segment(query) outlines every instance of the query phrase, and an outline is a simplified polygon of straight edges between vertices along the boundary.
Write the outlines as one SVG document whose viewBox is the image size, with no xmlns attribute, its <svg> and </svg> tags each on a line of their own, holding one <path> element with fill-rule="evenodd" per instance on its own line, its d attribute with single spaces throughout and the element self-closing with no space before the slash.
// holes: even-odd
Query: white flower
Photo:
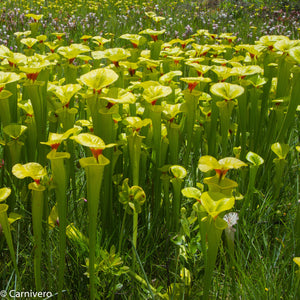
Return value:
<svg viewBox="0 0 300 300">
<path fill-rule="evenodd" d="M 237 224 L 238 219 L 239 221 L 238 213 L 234 212 L 231 212 L 227 214 L 222 218 L 227 222 L 228 226 L 228 229 L 235 231 L 232 227 Z"/>
</svg>

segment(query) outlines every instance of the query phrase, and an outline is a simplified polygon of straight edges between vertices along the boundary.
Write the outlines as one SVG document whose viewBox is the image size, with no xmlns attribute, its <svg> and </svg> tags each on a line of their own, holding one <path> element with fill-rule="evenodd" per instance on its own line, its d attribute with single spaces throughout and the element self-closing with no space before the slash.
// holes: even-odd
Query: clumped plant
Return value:
<svg viewBox="0 0 300 300">
<path fill-rule="evenodd" d="M 0 206 L 0 218 L 1 232 L 3 232 L 5 236 L 9 249 L 11 257 L 17 276 L 19 277 L 19 276 L 16 257 L 11 233 L 10 225 L 12 222 L 12 218 L 9 219 L 9 217 L 7 214 L 8 208 L 9 208 L 7 204 L 3 203 L 1 203 Z M 0 202 L 3 202 L 8 198 L 11 192 L 11 188 L 1 188 L 0 191 Z"/>
<path fill-rule="evenodd" d="M 218 10 L 210 10 L 196 2 L 167 1 L 163 10 L 159 0 L 145 6 L 139 1 L 111 2 L 79 1 L 76 6 L 65 0 L 64 10 L 57 14 L 60 2 L 50 0 L 47 7 L 34 8 L 33 2 L 17 3 L 27 10 L 23 15 L 8 2 L 0 5 L 0 59 L 0 185 L 0 250 L 5 260 L 0 277 L 8 290 L 13 288 L 13 271 L 20 291 L 34 288 L 39 292 L 49 288 L 60 298 L 153 298 L 166 299 L 255 298 L 276 297 L 281 298 L 296 297 L 299 288 L 289 258 L 299 256 L 299 153 L 294 149 L 299 143 L 299 39 L 297 13 L 288 15 L 289 7 L 279 13 L 269 7 L 223 3 Z M 268 14 L 273 18 L 269 26 L 286 22 L 289 32 L 277 27 L 266 32 L 257 18 Z M 241 25 L 243 19 L 254 23 L 237 33 Z M 169 4 L 173 11 L 167 16 Z M 9 225 L 19 218 L 17 225 Z M 1 27 L 4 19 L 7 27 Z M 257 21 L 257 28 L 251 27 Z"/>
<path fill-rule="evenodd" d="M 41 280 L 42 276 L 41 271 L 42 249 L 42 226 L 44 199 L 44 191 L 46 190 L 46 186 L 41 182 L 47 175 L 46 169 L 37 163 L 33 162 L 22 165 L 20 164 L 15 164 L 12 169 L 13 175 L 20 179 L 28 177 L 32 178 L 34 181 L 29 184 L 28 187 L 32 192 L 31 198 L 32 200 L 32 223 L 34 239 L 34 269 L 35 285 L 37 290 L 41 290 L 42 285 Z"/>
</svg>

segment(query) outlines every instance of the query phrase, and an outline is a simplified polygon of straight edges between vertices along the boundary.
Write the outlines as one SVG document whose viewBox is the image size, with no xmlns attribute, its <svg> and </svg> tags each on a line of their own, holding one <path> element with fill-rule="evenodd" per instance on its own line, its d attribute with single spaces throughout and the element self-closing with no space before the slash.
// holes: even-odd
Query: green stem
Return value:
<svg viewBox="0 0 300 300">
<path fill-rule="evenodd" d="M 15 270 L 18 280 L 19 278 L 19 274 L 17 265 L 15 252 L 14 249 L 13 244 L 10 227 L 7 214 L 8 206 L 7 204 L 0 204 L 0 223 L 6 239 L 10 253 L 11 257 Z"/>
<path fill-rule="evenodd" d="M 17 123 L 18 121 L 18 104 L 17 106 L 18 100 L 18 95 L 17 82 L 11 82 L 13 83 L 9 83 L 4 87 L 13 94 L 9 101 L 10 110 L 11 122 L 13 123 Z"/>
<path fill-rule="evenodd" d="M 170 203 L 169 194 L 170 180 L 170 176 L 166 175 L 168 174 L 163 174 L 161 179 L 162 179 L 163 188 L 164 194 L 164 205 L 165 209 L 166 225 L 169 230 L 170 232 L 171 230 L 170 225 L 171 227 L 170 212 Z"/>
<path fill-rule="evenodd" d="M 140 166 L 141 146 L 143 137 L 139 135 L 135 132 L 127 137 L 129 154 L 130 163 L 132 178 L 133 185 L 139 185 L 139 176 Z"/>
<path fill-rule="evenodd" d="M 59 153 L 51 151 L 46 157 L 51 160 L 51 166 L 53 177 L 53 182 L 55 186 L 56 198 L 57 203 L 58 207 L 59 225 L 59 247 L 60 255 L 59 259 L 58 280 L 58 299 L 62 299 L 62 291 L 64 282 L 65 260 L 66 238 L 67 214 L 67 201 L 66 197 L 67 179 L 65 163 L 65 159 L 70 159 L 70 153 Z"/>
<path fill-rule="evenodd" d="M 296 213 L 295 228 L 295 239 L 296 243 L 295 252 L 295 256 L 298 257 L 300 256 L 300 204 L 298 200 L 297 205 Z"/>
<path fill-rule="evenodd" d="M 23 147 L 23 143 L 17 140 L 13 140 L 9 142 L 8 141 L 7 146 L 9 150 L 10 156 L 10 160 L 11 166 L 13 166 L 18 163 L 20 162 L 22 147 Z"/>
<path fill-rule="evenodd" d="M 274 67 L 271 67 L 267 65 L 269 64 L 265 64 L 264 72 L 264 76 L 266 76 L 268 80 L 267 81 L 263 88 L 262 98 L 260 112 L 260 116 L 258 124 L 259 131 L 257 137 L 255 138 L 255 142 L 254 146 L 255 152 L 260 152 L 261 154 L 260 147 L 260 146 L 264 144 L 264 139 L 266 132 L 265 128 L 266 128 L 265 124 L 268 115 L 269 101 L 270 90 L 272 86 L 272 80 L 275 74 Z M 268 123 L 272 125 L 273 127 L 273 125 L 272 121 Z"/>
<path fill-rule="evenodd" d="M 288 95 L 290 89 L 289 84 L 290 86 L 290 70 L 292 66 L 293 65 L 286 60 L 286 55 L 284 55 L 279 59 L 278 70 L 278 74 L 276 96 L 277 99 Z"/>
<path fill-rule="evenodd" d="M 295 242 L 296 240 L 295 255 L 296 257 L 300 256 L 300 202 L 298 201 L 300 193 L 299 192 L 299 185 L 300 169 L 298 170 L 297 179 L 296 195 L 297 203 L 296 210 L 295 229 Z M 299 156 L 297 156 L 297 165 L 299 165 Z"/>
<path fill-rule="evenodd" d="M 27 156 L 27 161 L 31 162 L 36 161 L 36 155 L 35 157 L 36 152 L 37 142 L 37 132 L 35 119 L 34 117 L 30 117 L 30 118 L 26 124 L 27 128 L 27 138 L 25 144 L 26 144 Z"/>
<path fill-rule="evenodd" d="M 207 229 L 207 236 L 206 234 L 208 248 L 207 246 L 207 261 L 205 266 L 204 283 L 204 288 L 203 299 L 208 300 L 209 298 L 209 290 L 210 290 L 213 273 L 213 271 L 215 267 L 218 250 L 219 243 L 221 238 L 222 230 L 220 230 L 215 227 L 214 221 L 210 216 L 209 219 L 209 223 Z"/>
<path fill-rule="evenodd" d="M 213 95 L 212 99 L 211 110 L 211 120 L 210 125 L 208 129 L 208 155 L 215 156 L 216 156 L 216 140 L 217 136 L 216 131 L 217 133 L 218 114 L 219 113 L 218 108 L 216 104 L 217 97 Z"/>
<path fill-rule="evenodd" d="M 73 84 L 77 83 L 77 73 L 78 67 L 72 64 L 68 63 L 66 63 L 64 67 L 65 76 L 64 76 L 66 79 L 66 84 L 75 83 Z"/>
<path fill-rule="evenodd" d="M 156 108 L 155 105 L 150 111 L 150 117 L 152 121 L 153 131 L 153 161 L 155 162 L 155 166 L 153 174 L 154 177 L 153 180 L 155 188 L 154 191 L 154 197 L 153 214 L 154 218 L 159 213 L 161 202 L 161 190 L 160 171 L 158 170 L 161 166 L 161 112 L 160 107 L 157 107 L 159 109 L 153 109 Z"/>
<path fill-rule="evenodd" d="M 139 136 L 135 131 L 133 134 L 127 137 L 128 143 L 130 162 L 132 177 L 134 187 L 139 185 L 139 169 L 140 161 L 141 149 L 141 145 L 143 137 Z M 133 216 L 133 246 L 136 250 L 137 246 L 137 242 L 138 222 L 138 213 L 134 211 Z M 134 271 L 135 269 L 136 258 L 133 254 L 133 261 L 132 265 Z"/>
<path fill-rule="evenodd" d="M 247 149 L 246 148 L 246 141 L 247 139 L 246 130 L 247 122 L 246 124 L 247 117 L 246 119 L 247 113 L 247 93 L 245 92 L 238 98 L 239 116 L 239 121 L 238 123 L 240 128 L 241 134 L 241 150 L 240 159 L 244 160 L 243 159 L 245 158 Z"/>
<path fill-rule="evenodd" d="M 67 163 L 67 177 L 69 177 L 71 182 L 72 183 L 69 182 L 72 192 L 72 196 L 74 203 L 77 201 L 77 193 L 76 182 L 75 161 L 77 160 L 76 155 L 74 149 L 74 142 L 70 140 L 67 140 L 67 150 L 69 154 L 70 152 L 70 158 Z M 76 204 L 74 207 L 75 215 L 76 219 L 78 219 L 78 208 Z"/>
<path fill-rule="evenodd" d="M 100 193 L 104 170 L 105 166 L 110 162 L 102 154 L 98 158 L 98 164 L 93 157 L 80 159 L 81 166 L 85 168 L 86 175 L 87 179 L 87 194 L 88 206 L 89 224 L 88 228 L 89 234 L 89 265 L 90 287 L 90 299 L 94 300 L 96 296 L 95 281 L 95 267 L 94 269 L 95 261 L 96 240 L 97 236 L 96 234 L 97 224 L 97 217 L 100 197 Z"/>
<path fill-rule="evenodd" d="M 289 129 L 292 124 L 293 124 L 295 117 L 296 110 L 298 106 L 299 104 L 300 106 L 300 83 L 299 85 L 300 79 L 300 72 L 296 73 L 295 71 L 293 79 L 291 95 L 287 112 L 282 126 L 278 135 L 277 141 L 282 142 L 288 138 L 287 134 L 289 133 Z"/>
<path fill-rule="evenodd" d="M 32 218 L 33 226 L 34 242 L 35 240 L 34 247 L 34 268 L 36 291 L 41 291 L 41 267 L 42 245 L 42 224 L 43 208 L 44 196 L 43 191 L 33 190 L 32 191 Z"/>
<path fill-rule="evenodd" d="M 174 165 L 178 164 L 179 156 L 179 137 L 180 129 L 179 125 L 178 125 L 174 123 L 170 123 L 168 130 L 169 148 L 169 163 L 173 165 Z"/>
<path fill-rule="evenodd" d="M 230 125 L 230 120 L 233 108 L 234 108 L 234 103 L 231 101 L 224 101 L 220 102 L 217 102 L 217 106 L 219 107 L 219 112 L 221 124 L 222 147 L 222 156 L 226 158 L 227 154 L 228 136 Z"/>
<path fill-rule="evenodd" d="M 105 174 L 103 185 L 103 189 L 101 197 L 102 215 L 103 228 L 105 228 L 107 233 L 110 234 L 112 233 L 113 229 L 111 225 L 113 221 L 112 202 L 113 204 L 112 197 L 112 175 L 113 171 L 112 168 L 112 164 L 105 166 Z M 113 119 L 112 114 L 108 112 L 109 113 L 100 112 L 97 116 L 99 128 L 94 128 L 95 134 L 99 136 L 106 144 L 113 143 L 115 139 L 115 134 L 114 123 Z M 104 153 L 109 160 L 112 161 L 113 155 L 113 148 L 104 149 Z"/>
<path fill-rule="evenodd" d="M 283 185 L 283 178 L 284 170 L 287 164 L 287 161 L 283 159 L 277 159 L 279 160 L 275 160 L 275 175 L 273 183 L 274 185 L 274 191 L 273 196 L 274 200 L 278 198 L 280 191 L 280 190 Z"/>
<path fill-rule="evenodd" d="M 10 112 L 9 99 L 11 95 L 11 94 L 6 94 L 5 95 L 3 90 L 0 94 L 0 114 L 1 122 L 3 126 L 4 127 L 9 124 L 11 123 L 11 116 Z"/>
<path fill-rule="evenodd" d="M 153 60 L 158 60 L 160 56 L 161 46 L 163 43 L 163 41 L 159 40 L 157 41 L 156 41 L 151 44 L 150 45 L 150 58 Z"/>
<path fill-rule="evenodd" d="M 137 246 L 137 241 L 138 225 L 138 213 L 134 211 L 133 216 L 133 241 L 132 239 L 133 246 L 136 250 Z M 133 255 L 132 268 L 133 272 L 135 270 L 136 258 L 134 250 L 133 251 Z"/>
<path fill-rule="evenodd" d="M 63 129 L 64 132 L 73 127 L 75 122 L 75 115 L 77 114 L 78 110 L 74 108 L 63 108 L 59 113 L 58 111 L 59 121 L 62 125 Z"/>
<path fill-rule="evenodd" d="M 241 210 L 240 212 L 240 216 L 241 220 L 244 215 L 245 211 L 249 206 L 249 204 L 252 204 L 252 201 L 255 184 L 256 176 L 258 168 L 257 166 L 252 166 L 254 165 L 250 166 L 249 181 L 248 185 L 247 192 L 243 201 L 243 205 Z M 251 206 L 252 208 L 252 205 Z"/>
<path fill-rule="evenodd" d="M 184 96 L 186 108 L 187 109 L 186 116 L 185 133 L 186 131 L 187 147 L 186 152 L 184 158 L 184 166 L 188 167 L 187 166 L 189 160 L 189 156 L 191 151 L 193 130 L 195 122 L 196 114 L 198 106 L 198 102 L 199 96 L 197 93 L 193 92 L 192 93 L 188 90 L 184 90 Z"/>
<path fill-rule="evenodd" d="M 127 214 L 125 209 L 122 222 L 120 234 L 119 239 L 119 244 L 118 253 L 121 253 L 122 250 L 123 238 L 125 227 L 126 216 Z"/>
<path fill-rule="evenodd" d="M 258 116 L 258 102 L 259 94 L 256 88 L 254 86 L 251 90 L 250 88 L 250 99 L 249 97 L 251 107 L 250 111 L 249 122 L 249 130 L 250 136 L 249 138 L 250 142 L 249 149 L 254 151 L 254 146 L 256 137 L 258 132 L 257 121 L 259 119 Z"/>
<path fill-rule="evenodd" d="M 149 284 L 149 282 L 145 280 L 134 272 L 130 270 L 128 273 L 128 275 L 138 282 L 138 283 L 143 285 L 146 289 L 146 287 L 151 291 L 152 297 L 152 299 L 154 299 L 154 295 L 152 293 L 153 293 L 159 297 L 163 299 L 167 298 L 162 294 L 157 291 L 153 286 Z"/>
<path fill-rule="evenodd" d="M 179 178 L 172 178 L 171 181 L 173 188 L 173 192 L 172 211 L 172 223 L 173 227 L 172 229 L 176 232 L 178 232 L 180 223 L 180 218 L 181 198 L 181 187 L 183 180 Z"/>
<path fill-rule="evenodd" d="M 35 120 L 36 121 L 37 139 L 38 162 L 42 165 L 46 165 L 46 159 L 45 146 L 39 143 L 42 142 L 46 142 L 47 136 L 46 138 L 47 132 L 47 104 L 46 99 L 44 96 L 44 82 L 36 82 L 34 83 L 27 82 L 23 86 L 24 90 L 23 94 L 25 100 L 30 99 L 33 107 Z"/>
</svg>

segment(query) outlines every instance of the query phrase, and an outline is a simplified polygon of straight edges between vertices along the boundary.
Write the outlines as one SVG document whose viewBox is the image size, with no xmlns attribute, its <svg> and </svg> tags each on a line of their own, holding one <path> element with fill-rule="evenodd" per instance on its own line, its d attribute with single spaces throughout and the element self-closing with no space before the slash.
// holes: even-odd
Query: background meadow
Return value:
<svg viewBox="0 0 300 300">
<path fill-rule="evenodd" d="M 226 1 L 218 2 L 184 1 L 48 1 L 6 1 L 0 3 L 0 249 L 0 291 L 51 291 L 53 299 L 299 299 L 300 232 L 299 185 L 300 30 L 298 1 Z"/>
</svg>

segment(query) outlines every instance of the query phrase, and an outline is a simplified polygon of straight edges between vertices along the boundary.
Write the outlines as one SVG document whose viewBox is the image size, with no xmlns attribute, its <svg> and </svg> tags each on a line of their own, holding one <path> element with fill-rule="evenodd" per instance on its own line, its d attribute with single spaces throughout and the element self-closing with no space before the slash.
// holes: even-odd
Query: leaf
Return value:
<svg viewBox="0 0 300 300">
<path fill-rule="evenodd" d="M 271 150 L 277 155 L 279 159 L 285 159 L 289 151 L 289 145 L 285 144 L 282 144 L 278 142 L 271 145 Z"/>
<path fill-rule="evenodd" d="M 56 226 L 59 225 L 58 214 L 58 206 L 56 202 L 55 204 L 52 208 L 50 214 L 48 218 L 48 224 L 50 228 L 51 229 L 52 229 Z"/>
<path fill-rule="evenodd" d="M 264 163 L 264 159 L 260 156 L 257 154 L 253 152 L 249 151 L 246 156 L 246 159 L 255 166 L 258 166 L 263 164 Z"/>
<path fill-rule="evenodd" d="M 231 169 L 237 169 L 243 166 L 247 166 L 247 164 L 236 158 L 232 157 L 228 157 L 221 159 L 218 162 L 214 157 L 206 155 L 208 156 L 204 156 L 200 157 L 198 164 L 198 168 L 203 172 L 207 172 L 211 170 L 216 170 L 225 171 Z"/>
<path fill-rule="evenodd" d="M 218 169 L 220 166 L 216 158 L 207 155 L 205 156 L 200 157 L 198 164 L 198 168 L 203 172 L 209 172 L 207 171 Z"/>
<path fill-rule="evenodd" d="M 248 82 L 255 87 L 258 88 L 265 84 L 266 84 L 268 79 L 258 74 L 252 76 L 248 78 L 247 77 Z"/>
<path fill-rule="evenodd" d="M 2 188 L 0 190 L 0 202 L 4 201 L 8 198 L 11 193 L 11 189 L 6 187 Z"/>
<path fill-rule="evenodd" d="M 6 84 L 10 83 L 15 82 L 21 79 L 21 77 L 20 75 L 13 72 L 4 72 L 0 71 L 0 87 L 4 87 Z"/>
<path fill-rule="evenodd" d="M 94 41 L 94 42 L 99 45 L 105 45 L 103 44 L 107 43 L 111 41 L 111 39 L 107 39 L 101 36 L 95 36 L 91 38 L 96 41 Z"/>
<path fill-rule="evenodd" d="M 152 36 L 157 36 L 162 34 L 166 31 L 165 29 L 158 31 L 151 29 L 147 28 L 149 29 L 145 29 L 145 30 L 139 32 L 139 34 L 144 34 Z"/>
<path fill-rule="evenodd" d="M 120 88 L 112 87 L 114 88 L 109 89 L 109 92 L 104 96 L 100 98 L 103 99 L 104 99 L 114 104 L 131 104 L 135 103 L 136 99 L 135 95 L 132 93 Z"/>
<path fill-rule="evenodd" d="M 2 59 L 10 57 L 12 54 L 13 56 L 13 52 L 11 52 L 11 50 L 7 47 L 3 45 L 0 45 L 0 58 L 2 58 Z M 3 73 L 5 73 L 4 71 Z"/>
<path fill-rule="evenodd" d="M 293 260 L 300 268 L 300 257 L 294 257 Z"/>
<path fill-rule="evenodd" d="M 217 217 L 215 221 L 215 225 L 217 229 L 223 230 L 227 228 L 228 226 L 227 222 L 221 218 L 219 217 Z"/>
<path fill-rule="evenodd" d="M 46 187 L 40 184 L 37 184 L 36 182 L 32 182 L 28 185 L 28 189 L 41 192 L 45 191 Z"/>
<path fill-rule="evenodd" d="M 244 88 L 241 86 L 235 84 L 231 84 L 226 82 L 221 82 L 219 83 L 213 84 L 210 89 L 210 92 L 215 95 L 220 97 L 226 100 L 231 100 L 235 99 L 244 93 Z"/>
<path fill-rule="evenodd" d="M 52 91 L 57 97 L 61 102 L 64 105 L 70 102 L 70 99 L 82 88 L 80 84 L 66 84 L 68 85 L 60 86 L 55 86 L 54 84 L 54 88 Z"/>
<path fill-rule="evenodd" d="M 218 161 L 221 166 L 221 169 L 237 169 L 244 166 L 247 166 L 247 164 L 236 158 L 232 157 L 227 157 L 222 159 L 221 159 Z"/>
<path fill-rule="evenodd" d="M 225 177 L 222 177 L 222 180 L 219 179 L 221 178 L 217 175 L 210 177 L 206 177 L 203 182 L 206 184 L 211 188 L 209 189 L 218 190 L 218 191 L 220 190 L 225 193 L 225 190 L 230 190 L 230 191 L 238 186 L 237 182 L 236 182 Z"/>
<path fill-rule="evenodd" d="M 113 70 L 105 68 L 100 68 L 91 71 L 81 76 L 79 80 L 84 84 L 96 91 L 100 91 L 101 89 L 110 85 L 115 82 L 118 78 L 119 76 Z"/>
<path fill-rule="evenodd" d="M 277 42 L 281 40 L 289 40 L 289 38 L 285 36 L 281 35 L 266 35 L 259 38 L 258 44 L 262 44 L 268 46 L 272 46 Z"/>
<path fill-rule="evenodd" d="M 31 18 L 36 21 L 40 20 L 43 16 L 43 14 L 34 14 L 31 13 L 24 15 L 29 18 Z"/>
<path fill-rule="evenodd" d="M 246 76 L 258 74 L 262 74 L 264 70 L 259 66 L 257 65 L 250 65 L 246 66 L 236 67 L 232 68 L 231 73 L 233 73 L 233 75 L 244 76 Z"/>
<path fill-rule="evenodd" d="M 52 160 L 58 159 L 62 159 L 64 158 L 66 159 L 70 159 L 70 153 L 66 152 L 58 152 L 54 149 L 47 154 L 47 159 Z"/>
<path fill-rule="evenodd" d="M 185 82 L 189 84 L 195 84 L 195 85 L 201 82 L 207 82 L 205 83 L 211 82 L 211 79 L 208 77 L 203 77 L 199 76 L 201 77 L 181 77 L 180 80 Z"/>
<path fill-rule="evenodd" d="M 35 44 L 39 41 L 38 40 L 34 38 L 24 38 L 20 40 L 21 43 L 25 45 L 29 48 L 32 48 L 34 45 Z"/>
<path fill-rule="evenodd" d="M 291 57 L 298 63 L 296 64 L 300 64 L 300 46 L 296 46 L 298 47 L 295 47 L 289 50 L 288 52 Z"/>
<path fill-rule="evenodd" d="M 178 76 L 181 76 L 182 75 L 182 71 L 176 70 L 178 71 L 171 71 L 163 75 L 159 78 L 159 83 L 163 84 L 161 85 L 168 84 L 174 77 Z"/>
<path fill-rule="evenodd" d="M 89 50 L 91 49 L 87 46 L 86 45 L 73 43 L 69 46 L 63 46 L 58 48 L 57 52 L 61 55 L 70 60 L 75 58 L 80 54 L 91 51 Z"/>
<path fill-rule="evenodd" d="M 174 118 L 175 118 L 176 115 L 182 112 L 183 112 L 184 106 L 180 103 L 176 104 L 164 104 L 163 107 L 163 115 L 166 119 L 170 120 Z"/>
<path fill-rule="evenodd" d="M 143 93 L 142 96 L 148 103 L 152 103 L 158 99 L 166 97 L 172 93 L 172 91 L 171 87 L 158 85 L 159 86 L 151 86 L 147 88 L 145 88 Z"/>
<path fill-rule="evenodd" d="M 89 133 L 81 133 L 81 134 L 74 136 L 70 137 L 78 143 L 83 146 L 96 149 L 105 149 L 106 146 L 103 140 L 97 136 Z"/>
<path fill-rule="evenodd" d="M 22 218 L 22 216 L 16 213 L 12 212 L 10 214 L 9 212 L 8 220 L 9 224 L 11 224 L 18 220 Z"/>
<path fill-rule="evenodd" d="M 200 201 L 201 195 L 201 191 L 199 189 L 192 187 L 186 187 L 181 190 L 182 195 L 188 198 L 192 198 L 198 200 L 196 201 Z"/>
<path fill-rule="evenodd" d="M 190 66 L 195 69 L 198 73 L 199 74 L 202 76 L 212 68 L 212 66 L 202 65 L 198 63 L 192 62 L 187 62 L 189 63 L 185 63 L 189 66 Z"/>
<path fill-rule="evenodd" d="M 144 37 L 137 34 L 124 34 L 119 37 L 126 40 L 129 40 L 134 46 L 134 47 L 143 45 L 147 40 Z"/>
<path fill-rule="evenodd" d="M 141 187 L 137 186 L 132 186 L 130 189 L 129 198 L 131 199 L 131 203 L 133 199 L 134 209 L 134 211 L 137 213 L 141 213 L 141 205 L 146 201 L 146 197 L 145 193 Z"/>
<path fill-rule="evenodd" d="M 119 194 L 119 202 L 123 204 L 123 206 L 127 213 L 132 213 L 132 211 L 139 213 L 141 212 L 141 207 L 144 203 L 146 200 L 146 195 L 144 191 L 141 187 L 137 186 L 135 186 L 129 187 L 128 183 L 129 179 L 127 178 L 123 181 L 121 193 L 120 191 Z"/>
<path fill-rule="evenodd" d="M 88 248 L 88 238 L 83 235 L 75 226 L 74 223 L 72 223 L 68 225 L 66 229 L 66 234 L 68 238 L 69 239 L 74 242 L 79 243 L 77 244 L 82 245 L 87 248 Z"/>
<path fill-rule="evenodd" d="M 186 169 L 184 167 L 177 165 L 175 165 L 170 167 L 170 171 L 176 179 L 177 178 L 182 179 L 186 177 L 187 173 Z"/>
<path fill-rule="evenodd" d="M 7 204 L 0 204 L 0 214 L 5 213 L 6 213 L 9 207 Z"/>
<path fill-rule="evenodd" d="M 216 218 L 220 213 L 230 209 L 234 206 L 235 201 L 233 197 L 227 197 L 223 195 L 225 194 L 214 192 L 204 192 L 201 196 L 201 201 L 203 206 L 209 215 L 214 219 L 216 219 Z M 226 223 L 226 227 L 227 225 L 226 221 L 224 221 Z"/>
<path fill-rule="evenodd" d="M 25 102 L 20 103 L 22 102 L 18 102 L 18 107 L 22 108 L 26 113 L 27 114 L 32 116 L 34 114 L 32 104 L 30 100 L 29 100 Z"/>
<path fill-rule="evenodd" d="M 2 99 L 6 99 L 10 97 L 11 95 L 12 97 L 12 93 L 10 91 L 6 90 L 2 90 L 0 93 L 0 101 Z"/>
<path fill-rule="evenodd" d="M 9 124 L 3 128 L 3 132 L 11 138 L 13 139 L 17 139 L 26 131 L 27 127 L 23 125 L 15 124 Z"/>
<path fill-rule="evenodd" d="M 132 127 L 135 130 L 141 129 L 141 128 L 146 126 L 152 123 L 151 119 L 149 119 L 147 118 L 142 120 L 138 117 L 128 117 L 123 121 L 128 127 Z"/>
<path fill-rule="evenodd" d="M 85 168 L 89 166 L 100 166 L 98 165 L 104 166 L 110 163 L 110 160 L 108 159 L 103 155 L 99 155 L 97 159 L 95 157 L 91 157 L 81 158 L 79 161 L 80 164 L 82 168 Z"/>
<path fill-rule="evenodd" d="M 104 51 L 105 57 L 109 59 L 110 61 L 114 62 L 118 62 L 122 60 L 127 60 L 127 58 L 131 56 L 131 55 L 130 51 L 122 48 L 109 48 Z"/>
<path fill-rule="evenodd" d="M 38 180 L 47 175 L 46 169 L 39 164 L 34 162 L 33 162 L 22 165 L 20 164 L 13 165 L 12 171 L 13 175 L 20 179 L 27 178 L 25 177 L 30 177 L 35 180 Z"/>
<path fill-rule="evenodd" d="M 19 67 L 20 71 L 21 71 L 27 74 L 27 75 L 32 74 L 38 75 L 42 70 L 51 65 L 51 64 L 46 58 L 46 56 L 36 54 L 33 56 L 26 57 L 24 58 L 20 57 L 21 61 L 20 62 L 22 61 L 22 65 L 19 65 Z M 33 81 L 35 80 L 33 79 L 32 79 Z"/>
<path fill-rule="evenodd" d="M 217 74 L 219 80 L 225 80 L 231 76 L 233 76 L 233 73 L 231 73 L 232 69 L 227 67 L 221 66 L 216 66 L 214 65 L 211 69 L 213 72 Z"/>
<path fill-rule="evenodd" d="M 65 140 L 72 134 L 76 134 L 82 130 L 82 128 L 78 126 L 76 126 L 66 131 L 65 133 L 61 134 L 49 132 L 48 142 L 41 142 L 41 144 L 46 144 L 44 145 L 52 146 L 56 144 L 60 144 Z"/>
<path fill-rule="evenodd" d="M 106 58 L 104 51 L 93 51 L 91 54 L 93 59 L 96 60 L 100 60 L 104 58 Z"/>
</svg>

